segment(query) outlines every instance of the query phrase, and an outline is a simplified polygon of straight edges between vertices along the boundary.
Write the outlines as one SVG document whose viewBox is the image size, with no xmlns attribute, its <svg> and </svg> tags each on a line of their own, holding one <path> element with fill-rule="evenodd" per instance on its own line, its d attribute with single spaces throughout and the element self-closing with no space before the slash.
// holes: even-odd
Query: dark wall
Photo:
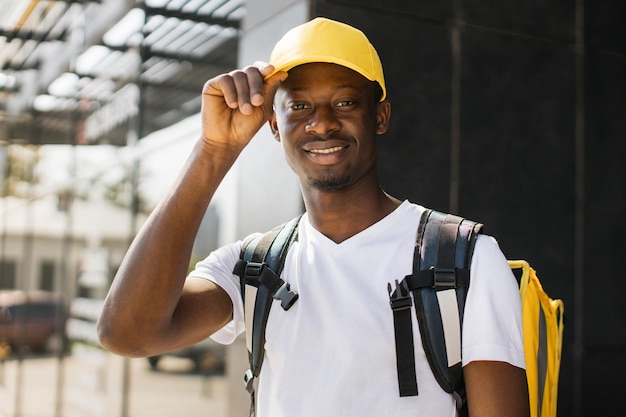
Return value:
<svg viewBox="0 0 626 417">
<path fill-rule="evenodd" d="M 486 224 L 486 231 L 496 237 L 507 257 L 527 259 L 536 269 L 548 293 L 564 300 L 566 308 L 565 333 L 559 395 L 558 416 L 602 416 L 618 410 L 620 390 L 626 370 L 626 332 L 621 322 L 626 315 L 626 303 L 621 301 L 626 290 L 621 257 L 626 251 L 626 51 L 626 1 L 608 0 L 593 3 L 573 0 L 447 0 L 358 0 L 350 1 L 313 1 L 311 15 L 327 16 L 353 24 L 368 34 L 383 60 L 392 108 L 391 130 L 380 140 L 380 172 L 386 191 L 436 209 L 452 211 Z"/>
</svg>

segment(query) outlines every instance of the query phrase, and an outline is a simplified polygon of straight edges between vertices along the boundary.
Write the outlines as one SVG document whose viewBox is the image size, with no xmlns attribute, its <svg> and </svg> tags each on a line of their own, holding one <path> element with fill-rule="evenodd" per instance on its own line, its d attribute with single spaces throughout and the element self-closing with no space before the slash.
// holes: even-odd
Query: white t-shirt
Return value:
<svg viewBox="0 0 626 417">
<path fill-rule="evenodd" d="M 282 276 L 299 295 L 298 300 L 288 312 L 276 305 L 271 310 L 267 325 L 265 358 L 259 379 L 257 417 L 359 417 L 456 416 L 456 408 L 452 396 L 441 389 L 434 378 L 422 349 L 417 320 L 413 313 L 413 327 L 416 351 L 416 371 L 419 395 L 414 397 L 399 397 L 395 357 L 394 326 L 387 285 L 411 273 L 415 235 L 423 207 L 405 201 L 392 213 L 367 229 L 338 244 L 314 229 L 305 214 L 299 223 L 299 237 L 287 256 Z M 495 239 L 481 235 L 477 240 L 471 268 L 471 282 L 464 315 L 462 347 L 463 365 L 475 360 L 504 361 L 525 369 L 521 324 L 521 305 L 517 283 Z M 245 330 L 239 280 L 231 271 L 239 256 L 241 242 L 218 249 L 198 265 L 190 275 L 213 280 L 228 292 L 234 304 L 234 320 L 212 336 L 217 342 L 230 343 Z"/>
</svg>

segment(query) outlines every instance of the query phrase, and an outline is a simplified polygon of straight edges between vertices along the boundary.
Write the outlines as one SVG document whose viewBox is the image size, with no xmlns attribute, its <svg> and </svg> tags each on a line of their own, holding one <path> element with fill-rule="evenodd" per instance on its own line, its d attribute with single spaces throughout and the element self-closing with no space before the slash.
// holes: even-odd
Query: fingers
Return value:
<svg viewBox="0 0 626 417">
<path fill-rule="evenodd" d="M 252 112 L 252 106 L 251 97 L 253 97 L 256 103 L 263 101 L 262 92 L 262 83 L 260 87 L 259 84 L 262 80 L 260 73 L 253 68 L 247 67 L 243 70 L 237 70 L 229 73 L 232 83 L 227 86 L 228 90 L 225 95 L 226 103 L 232 108 L 239 108 L 242 113 L 249 114 Z"/>
<path fill-rule="evenodd" d="M 259 62 L 239 70 L 235 70 L 217 77 L 207 82 L 203 90 L 203 94 L 218 96 L 222 96 L 227 106 L 232 109 L 238 109 L 244 114 L 249 115 L 254 111 L 254 107 L 259 107 L 273 100 L 273 96 L 280 82 L 286 78 L 286 72 L 280 72 L 273 76 L 265 80 L 266 77 L 274 72 L 274 67 L 268 64 Z"/>
</svg>

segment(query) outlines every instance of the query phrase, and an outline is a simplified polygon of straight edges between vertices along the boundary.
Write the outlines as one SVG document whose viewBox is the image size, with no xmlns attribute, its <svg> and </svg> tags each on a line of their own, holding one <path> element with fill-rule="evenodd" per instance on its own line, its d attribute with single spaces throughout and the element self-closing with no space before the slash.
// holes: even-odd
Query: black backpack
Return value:
<svg viewBox="0 0 626 417">
<path fill-rule="evenodd" d="M 460 329 L 469 282 L 469 268 L 476 238 L 482 228 L 481 224 L 456 216 L 427 209 L 423 214 L 417 231 L 412 274 L 388 287 L 395 330 L 399 396 L 418 396 L 418 386 L 415 371 L 415 353 L 411 318 L 413 299 L 417 310 L 423 346 L 430 365 L 437 381 L 446 392 L 453 394 L 462 413 L 466 414 L 465 395 L 460 354 L 447 354 L 449 350 L 460 350 Z M 251 395 L 251 414 L 254 413 L 255 393 L 255 382 L 260 372 L 264 356 L 265 328 L 270 309 L 274 300 L 279 301 L 283 309 L 288 310 L 297 300 L 298 296 L 280 276 L 289 247 L 297 238 L 299 216 L 265 234 L 257 235 L 243 245 L 240 258 L 233 271 L 240 279 L 246 318 L 246 337 L 250 366 L 244 378 L 247 389 Z M 458 347 L 451 348 L 450 334 L 459 333 Z M 449 365 L 449 356 L 456 359 Z M 448 301 L 439 302 L 440 298 Z"/>
</svg>

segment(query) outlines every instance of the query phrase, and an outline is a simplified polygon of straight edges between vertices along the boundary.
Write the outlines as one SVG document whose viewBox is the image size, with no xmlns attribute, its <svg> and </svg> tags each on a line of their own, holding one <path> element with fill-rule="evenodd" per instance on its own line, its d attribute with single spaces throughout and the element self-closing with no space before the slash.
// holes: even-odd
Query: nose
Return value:
<svg viewBox="0 0 626 417">
<path fill-rule="evenodd" d="M 317 107 L 312 111 L 309 118 L 305 126 L 305 132 L 309 134 L 324 135 L 339 131 L 341 128 L 341 124 L 333 110 L 327 106 L 323 106 Z"/>
</svg>

